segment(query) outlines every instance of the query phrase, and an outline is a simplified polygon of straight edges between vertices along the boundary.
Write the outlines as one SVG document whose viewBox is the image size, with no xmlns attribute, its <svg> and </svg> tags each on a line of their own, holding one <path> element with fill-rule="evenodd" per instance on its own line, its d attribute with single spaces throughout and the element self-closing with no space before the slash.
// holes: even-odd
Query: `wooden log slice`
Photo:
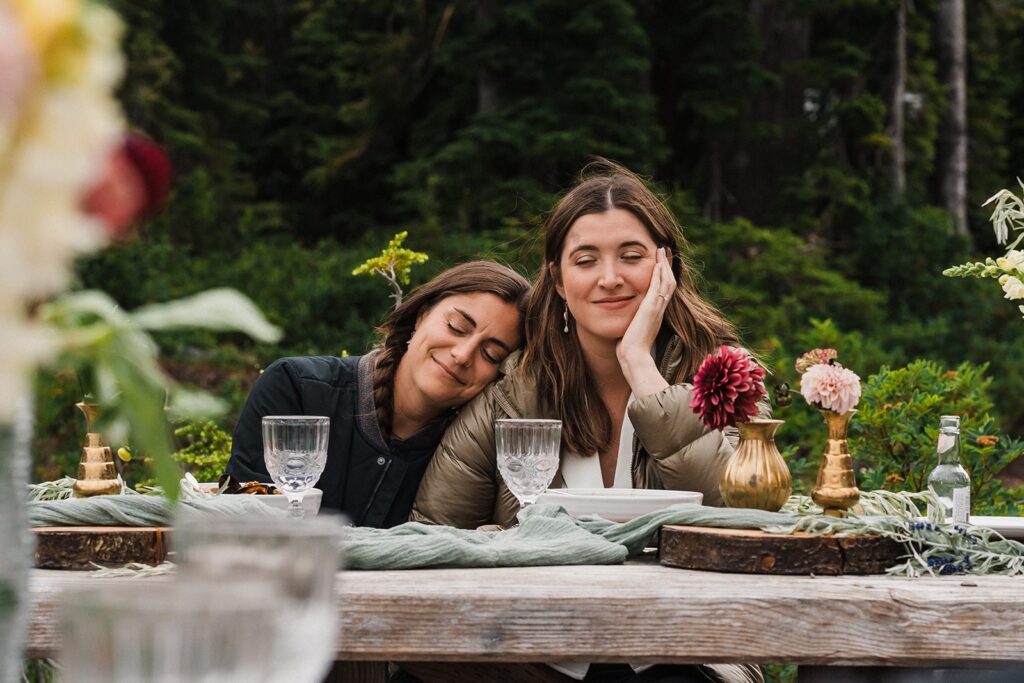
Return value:
<svg viewBox="0 0 1024 683">
<path fill-rule="evenodd" d="M 35 567 L 46 569 L 96 569 L 96 565 L 107 567 L 118 567 L 131 562 L 136 562 L 153 565 L 163 562 L 167 556 L 170 534 L 170 529 L 165 527 L 120 527 L 83 526 L 79 527 L 34 527 L 36 539 Z"/>
<path fill-rule="evenodd" d="M 804 533 L 773 534 L 760 531 L 683 526 L 666 526 L 661 529 L 659 556 L 660 564 L 689 569 L 744 573 L 801 575 L 806 574 L 836 575 L 849 574 L 880 574 L 895 564 L 904 551 L 898 542 L 879 536 L 823 536 Z"/>
</svg>

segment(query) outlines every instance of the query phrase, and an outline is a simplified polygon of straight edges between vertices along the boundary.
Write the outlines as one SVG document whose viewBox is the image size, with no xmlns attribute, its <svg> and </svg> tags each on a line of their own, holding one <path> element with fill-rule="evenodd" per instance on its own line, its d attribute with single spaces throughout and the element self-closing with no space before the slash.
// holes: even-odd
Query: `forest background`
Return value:
<svg viewBox="0 0 1024 683">
<path fill-rule="evenodd" d="M 160 335 L 164 366 L 177 378 L 227 397 L 234 412 L 216 423 L 179 426 L 180 458 L 207 479 L 223 466 L 235 417 L 260 369 L 279 355 L 361 353 L 374 342 L 374 328 L 392 303 L 385 282 L 351 273 L 399 231 L 409 230 L 407 245 L 431 256 L 413 271 L 414 284 L 457 262 L 478 257 L 501 259 L 531 277 L 540 266 L 542 217 L 592 155 L 608 156 L 653 179 L 682 224 L 704 287 L 774 373 L 771 381 L 797 383 L 792 361 L 806 349 L 830 345 L 866 382 L 861 414 L 853 425 L 862 487 L 915 488 L 927 474 L 940 413 L 965 415 L 965 453 L 984 509 L 1019 511 L 1021 480 L 1004 467 L 1024 451 L 1024 353 L 1021 315 L 993 281 L 944 279 L 942 269 L 974 257 L 999 254 L 982 202 L 1024 170 L 1024 0 L 263 0 L 113 0 L 126 23 L 127 76 L 120 95 L 131 124 L 168 148 L 176 170 L 171 201 L 132 241 L 79 263 L 80 286 L 103 288 L 127 309 L 225 284 L 243 290 L 286 332 L 276 347 L 190 332 Z M 46 480 L 73 473 L 83 430 L 71 407 L 84 391 L 70 372 L 39 376 L 35 477 Z M 804 487 L 826 437 L 819 418 L 798 400 L 776 414 L 788 421 L 777 437 Z"/>
</svg>

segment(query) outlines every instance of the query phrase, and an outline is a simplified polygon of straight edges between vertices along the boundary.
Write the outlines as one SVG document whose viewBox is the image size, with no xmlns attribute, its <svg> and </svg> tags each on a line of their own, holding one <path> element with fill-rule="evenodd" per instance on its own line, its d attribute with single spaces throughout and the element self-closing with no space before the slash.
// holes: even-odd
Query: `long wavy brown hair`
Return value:
<svg viewBox="0 0 1024 683">
<path fill-rule="evenodd" d="M 381 432 L 386 440 L 390 437 L 393 420 L 394 400 L 394 377 L 399 364 L 406 351 L 420 315 L 447 297 L 455 294 L 486 293 L 494 294 L 502 300 L 515 305 L 519 312 L 519 331 L 522 338 L 529 281 L 509 267 L 490 261 L 472 261 L 449 268 L 416 289 L 391 312 L 377 330 L 380 340 L 377 346 L 373 378 L 375 407 Z"/>
<path fill-rule="evenodd" d="M 677 281 L 677 288 L 668 303 L 659 337 L 660 342 L 675 334 L 682 343 L 683 357 L 671 381 L 678 382 L 692 378 L 705 356 L 724 344 L 739 344 L 739 337 L 733 325 L 697 291 L 687 256 L 689 248 L 677 221 L 661 200 L 640 177 L 620 165 L 605 159 L 598 159 L 584 167 L 577 184 L 558 201 L 547 218 L 545 229 L 545 259 L 531 293 L 526 315 L 526 345 L 522 368 L 537 379 L 537 393 L 547 401 L 563 424 L 563 440 L 567 447 L 582 455 L 595 453 L 607 444 L 611 434 L 612 422 L 586 365 L 571 316 L 569 334 L 563 333 L 564 300 L 556 292 L 562 251 L 567 235 L 577 220 L 585 215 L 605 212 L 616 208 L 629 211 L 646 227 L 657 247 L 667 247 L 671 254 L 671 267 Z"/>
</svg>

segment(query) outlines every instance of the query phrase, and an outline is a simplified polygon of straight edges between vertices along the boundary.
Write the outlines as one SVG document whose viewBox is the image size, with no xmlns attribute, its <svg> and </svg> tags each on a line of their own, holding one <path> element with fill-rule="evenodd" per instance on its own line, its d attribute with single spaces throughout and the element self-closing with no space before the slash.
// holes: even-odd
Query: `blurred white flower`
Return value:
<svg viewBox="0 0 1024 683">
<path fill-rule="evenodd" d="M 123 124 L 114 91 L 123 69 L 118 47 L 120 24 L 113 12 L 98 4 L 57 0 L 40 4 L 33 2 L 0 3 L 0 286 L 0 421 L 13 416 L 14 400 L 20 398 L 35 364 L 51 356 L 58 346 L 58 334 L 28 314 L 32 306 L 68 286 L 75 257 L 101 247 L 105 240 L 101 224 L 81 211 L 82 195 L 103 168 L 103 162 L 122 135 Z M 64 69 L 38 68 L 36 54 L 64 54 Z M 69 40 L 68 50 L 51 50 L 53 41 Z M 31 107 L 26 106 L 26 91 L 31 91 Z"/>
<path fill-rule="evenodd" d="M 996 263 L 1000 268 L 1007 269 L 1011 269 L 1024 270 L 1024 251 L 1020 250 L 1008 250 L 1005 256 L 996 259 Z"/>
<path fill-rule="evenodd" d="M 1019 278 L 1009 275 L 1004 274 L 999 278 L 999 282 L 1005 293 L 1005 298 L 1012 300 L 1024 299 L 1024 283 Z"/>
</svg>

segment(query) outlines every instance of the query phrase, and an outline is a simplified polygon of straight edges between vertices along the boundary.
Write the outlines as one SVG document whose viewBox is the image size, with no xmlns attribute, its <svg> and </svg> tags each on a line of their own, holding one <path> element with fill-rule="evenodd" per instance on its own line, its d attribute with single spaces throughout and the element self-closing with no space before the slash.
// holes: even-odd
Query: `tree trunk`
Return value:
<svg viewBox="0 0 1024 683">
<path fill-rule="evenodd" d="M 496 80 L 486 67 L 479 67 L 477 75 L 478 114 L 494 113 L 498 107 L 498 88 Z M 476 8 L 476 18 L 478 26 L 489 23 L 493 15 L 494 6 L 492 0 L 478 0 Z"/>
<path fill-rule="evenodd" d="M 891 173 L 893 194 L 898 197 L 904 194 L 906 187 L 906 181 L 904 133 L 904 99 L 906 87 L 907 63 L 906 38 L 906 0 L 900 0 L 897 10 L 894 49 L 893 85 L 890 109 L 891 114 L 890 133 L 892 142 Z"/>
<path fill-rule="evenodd" d="M 968 235 L 966 212 L 967 162 L 966 64 L 966 24 L 964 0 L 940 0 L 938 20 L 938 39 L 940 78 L 948 93 L 948 100 L 942 123 L 938 163 L 939 183 L 942 204 L 950 213 L 955 233 L 963 235 Z"/>
<path fill-rule="evenodd" d="M 788 4 L 769 0 L 750 0 L 749 8 L 763 46 L 758 58 L 760 65 L 783 78 L 780 87 L 762 89 L 754 95 L 750 108 L 750 120 L 776 126 L 782 135 L 778 139 L 750 141 L 724 146 L 716 152 L 722 176 L 718 186 L 729 193 L 719 195 L 719 210 L 722 215 L 743 215 L 756 222 L 770 221 L 778 192 L 778 180 L 791 169 L 798 143 L 792 122 L 802 120 L 805 84 L 798 70 L 791 68 L 810 53 L 811 23 L 808 18 L 787 10 Z"/>
</svg>

